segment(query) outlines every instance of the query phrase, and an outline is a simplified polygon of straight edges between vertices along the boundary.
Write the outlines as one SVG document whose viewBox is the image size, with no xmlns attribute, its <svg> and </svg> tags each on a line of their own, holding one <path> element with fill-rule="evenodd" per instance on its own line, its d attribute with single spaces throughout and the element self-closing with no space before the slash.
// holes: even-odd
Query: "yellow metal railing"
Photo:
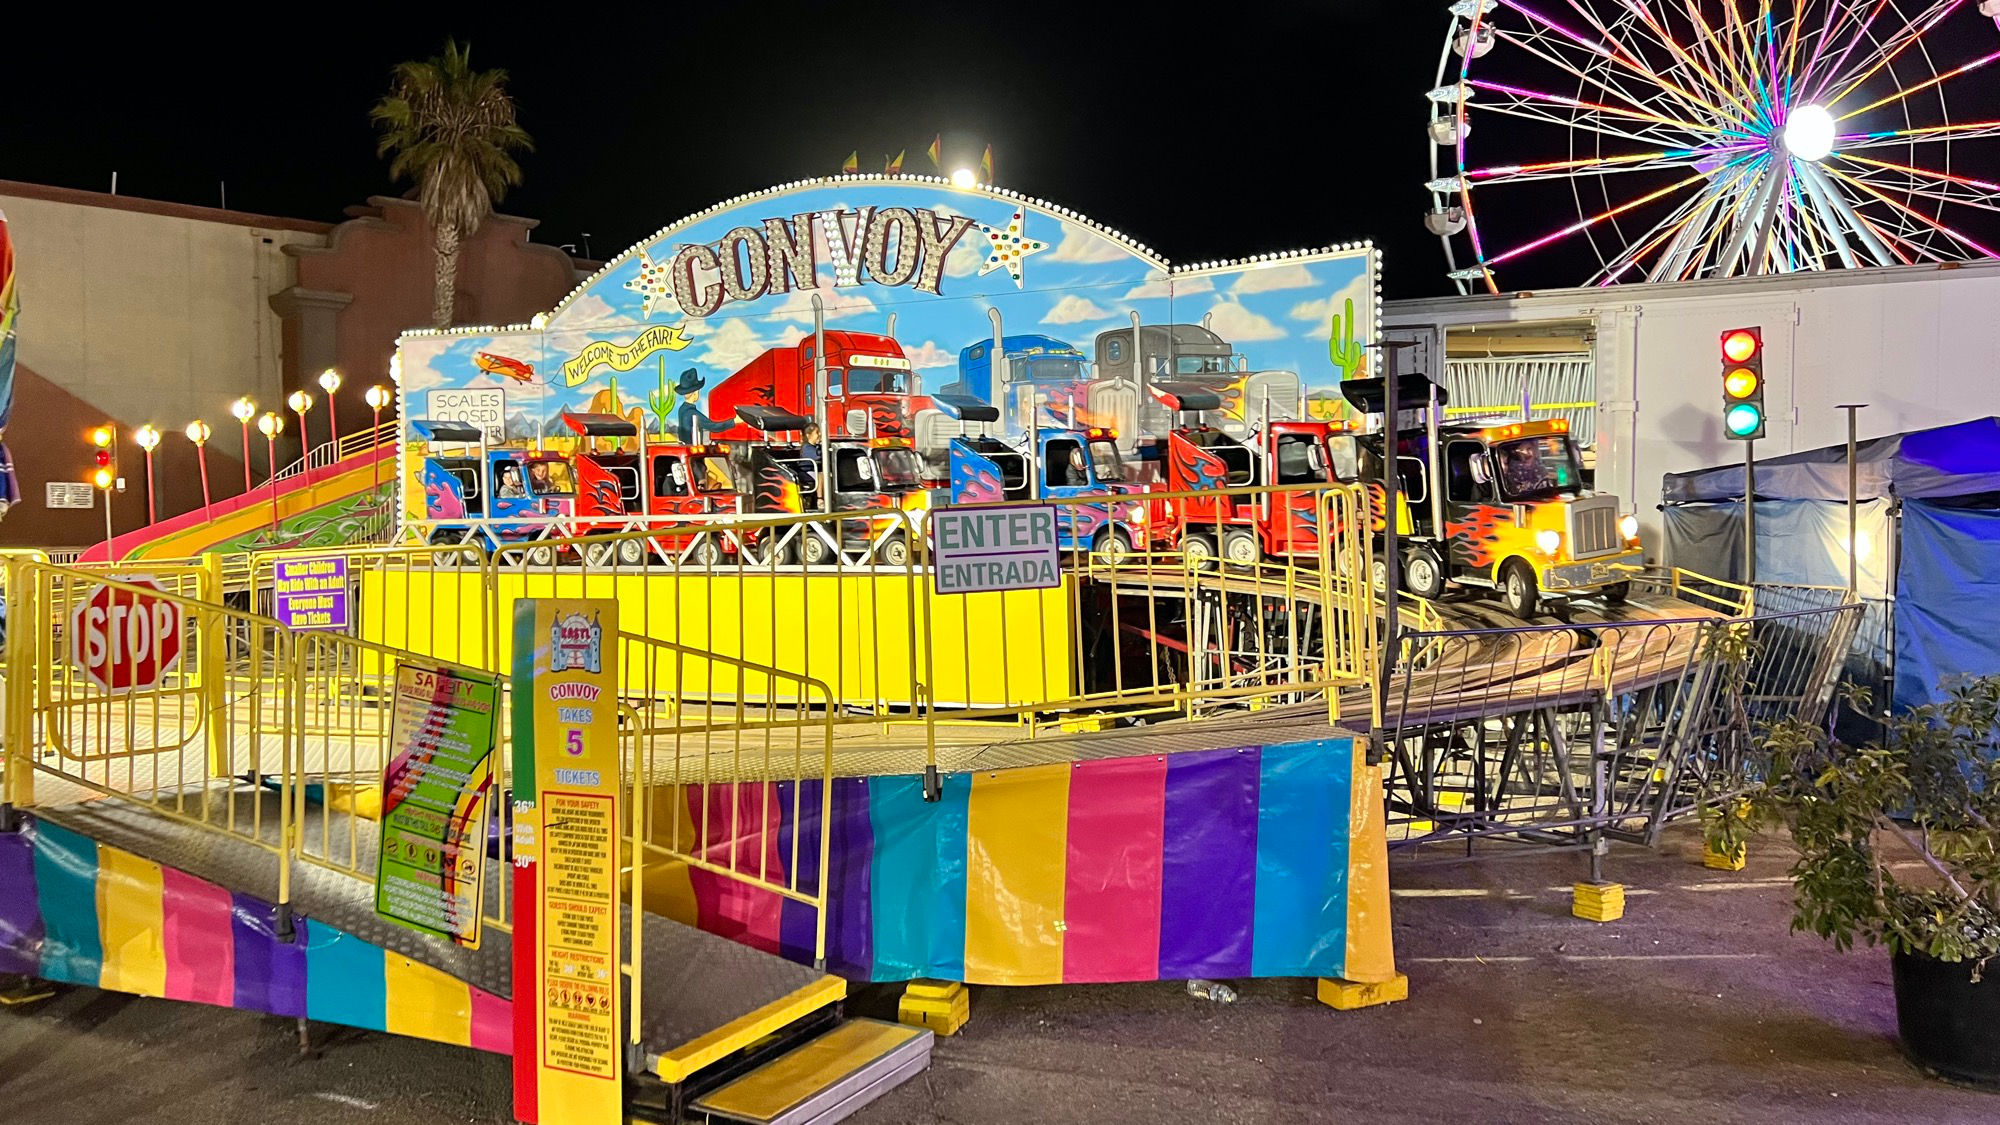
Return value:
<svg viewBox="0 0 2000 1125">
<path fill-rule="evenodd" d="M 723 880 L 811 908 L 815 918 L 813 964 L 825 965 L 834 761 L 834 699 L 830 685 L 776 669 L 626 632 L 618 637 L 620 668 L 643 687 L 621 709 L 621 754 L 624 764 L 628 821 L 624 868 L 632 912 L 624 970 L 632 980 L 631 995 L 643 996 L 644 929 L 649 911 L 693 926 L 697 920 L 684 891 L 698 878 Z M 679 703 L 666 685 L 685 681 L 697 665 L 726 665 L 740 681 L 757 683 L 760 701 Z M 639 1043 L 641 1011 L 637 1003 L 631 1008 L 630 1042 Z"/>
</svg>

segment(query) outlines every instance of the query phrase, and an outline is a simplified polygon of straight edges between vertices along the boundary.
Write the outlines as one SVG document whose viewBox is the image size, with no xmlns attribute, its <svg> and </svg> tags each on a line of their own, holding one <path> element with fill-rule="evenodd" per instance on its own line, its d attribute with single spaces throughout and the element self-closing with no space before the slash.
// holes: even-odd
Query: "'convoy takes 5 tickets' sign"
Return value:
<svg viewBox="0 0 2000 1125">
<path fill-rule="evenodd" d="M 616 600 L 523 599 L 516 601 L 513 752 L 516 918 L 514 937 L 515 1088 L 516 1118 L 552 1125 L 622 1120 L 622 1051 L 618 826 L 619 800 L 617 604 Z"/>
<path fill-rule="evenodd" d="M 939 595 L 1059 587 L 1060 583 L 1056 514 L 1054 506 L 989 508 L 956 506 L 932 509 L 929 515 L 932 533 L 935 590 Z"/>
</svg>

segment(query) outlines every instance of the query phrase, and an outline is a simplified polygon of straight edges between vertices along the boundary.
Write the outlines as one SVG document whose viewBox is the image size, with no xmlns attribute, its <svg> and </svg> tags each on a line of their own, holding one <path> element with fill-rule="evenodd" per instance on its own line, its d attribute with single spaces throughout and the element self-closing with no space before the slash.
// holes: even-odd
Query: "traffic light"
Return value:
<svg viewBox="0 0 2000 1125">
<path fill-rule="evenodd" d="M 1723 384 L 1723 426 L 1726 438 L 1733 440 L 1753 440 L 1765 436 L 1763 346 L 1760 327 L 1728 329 L 1720 338 Z"/>
<path fill-rule="evenodd" d="M 95 449 L 92 482 L 98 489 L 109 489 L 115 480 L 114 456 L 112 446 L 115 436 L 114 432 L 108 427 L 98 427 L 91 432 L 90 439 Z"/>
</svg>

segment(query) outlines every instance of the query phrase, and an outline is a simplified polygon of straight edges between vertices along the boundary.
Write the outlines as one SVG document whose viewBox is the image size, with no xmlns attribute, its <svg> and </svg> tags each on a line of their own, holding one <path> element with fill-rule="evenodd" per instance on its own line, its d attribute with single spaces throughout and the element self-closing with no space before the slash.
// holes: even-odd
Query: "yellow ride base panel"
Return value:
<svg viewBox="0 0 2000 1125">
<path fill-rule="evenodd" d="M 1406 1000 L 1409 994 L 1409 983 L 1406 975 L 1399 972 L 1388 980 L 1376 982 L 1353 981 L 1340 978 L 1322 978 L 1317 981 L 1316 991 L 1319 1001 L 1337 1010 L 1348 1011 Z"/>
<path fill-rule="evenodd" d="M 1585 920 L 1602 923 L 1614 921 L 1623 917 L 1625 906 L 1625 896 L 1622 884 L 1612 883 L 1576 883 L 1573 889 L 1572 915 Z"/>
<path fill-rule="evenodd" d="M 904 1024 L 928 1028 L 940 1036 L 954 1035 L 969 1019 L 969 996 L 963 984 L 951 982 L 912 981 L 898 1003 L 898 1021 Z"/>
<path fill-rule="evenodd" d="M 857 1020 L 841 1025 L 803 1047 L 703 1097 L 700 1108 L 748 1121 L 772 1121 L 924 1033 L 920 1030 L 871 1020 Z"/>
</svg>

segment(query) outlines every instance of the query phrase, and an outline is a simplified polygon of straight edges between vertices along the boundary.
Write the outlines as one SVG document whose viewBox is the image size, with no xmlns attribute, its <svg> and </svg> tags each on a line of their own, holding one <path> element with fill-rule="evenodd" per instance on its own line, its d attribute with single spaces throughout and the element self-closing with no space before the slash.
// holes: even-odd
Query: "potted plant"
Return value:
<svg viewBox="0 0 2000 1125">
<path fill-rule="evenodd" d="M 1906 1052 L 1919 1064 L 1951 1079 L 2000 1085 L 2000 964 L 1991 963 L 2000 948 L 2000 768 L 2000 675 L 1956 681 L 1941 701 L 1881 720 L 1883 736 L 1863 746 L 1846 746 L 1811 724 L 1787 720 L 1764 734 L 1764 780 L 1744 791 L 1732 814 L 1705 818 L 1705 844 L 1711 853 L 1733 856 L 1758 829 L 1782 825 L 1796 846 L 1794 931 L 1810 931 L 1847 950 L 1857 939 L 1886 946 L 1892 957 L 1899 1032 Z M 1847 704 L 1866 711 L 1866 692 L 1848 692 Z"/>
</svg>

